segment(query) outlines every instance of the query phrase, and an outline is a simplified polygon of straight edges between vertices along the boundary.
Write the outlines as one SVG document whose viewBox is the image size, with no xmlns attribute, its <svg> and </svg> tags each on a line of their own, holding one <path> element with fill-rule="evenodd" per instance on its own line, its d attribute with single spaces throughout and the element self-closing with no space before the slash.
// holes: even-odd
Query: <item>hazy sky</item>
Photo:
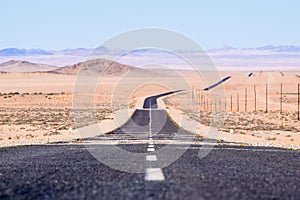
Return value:
<svg viewBox="0 0 300 200">
<path fill-rule="evenodd" d="M 0 18 L 1 22 L 0 31 L 0 48 L 16 47 L 21 48 L 30 48 L 59 49 L 83 47 L 94 48 L 107 39 L 121 32 L 144 27 L 154 27 L 165 28 L 177 31 L 190 37 L 206 49 L 221 47 L 227 45 L 238 47 L 256 47 L 270 44 L 277 45 L 300 45 L 300 0 L 251 0 L 247 1 L 237 0 L 207 0 L 203 1 L 197 0 L 193 1 L 155 0 L 148 1 L 136 0 L 121 1 L 109 0 L 104 1 L 96 0 L 51 0 L 47 1 L 35 0 L 3 0 L 1 4 Z"/>
</svg>

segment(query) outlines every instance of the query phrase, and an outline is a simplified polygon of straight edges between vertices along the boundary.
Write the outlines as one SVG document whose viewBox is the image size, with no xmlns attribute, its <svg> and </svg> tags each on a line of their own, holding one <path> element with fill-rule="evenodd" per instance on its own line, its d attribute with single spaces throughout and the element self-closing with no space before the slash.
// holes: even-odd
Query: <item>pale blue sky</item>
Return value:
<svg viewBox="0 0 300 200">
<path fill-rule="evenodd" d="M 139 0 L 118 1 L 112 0 L 103 1 L 97 0 L 84 0 L 80 1 L 70 0 L 51 0 L 47 1 L 35 0 L 2 0 L 1 5 L 0 18 L 1 22 L 0 31 L 0 49 L 9 47 L 26 48 L 38 48 L 58 50 L 60 49 L 81 47 L 94 48 L 107 39 L 119 33 L 133 29 L 145 27 L 154 27 L 165 28 L 177 31 L 190 37 L 206 49 L 221 47 L 227 45 L 238 47 L 256 47 L 270 44 L 277 45 L 300 45 L 300 0 L 251 0 L 247 1 L 237 0 L 176 1 L 158 0 L 145 1 Z"/>
</svg>

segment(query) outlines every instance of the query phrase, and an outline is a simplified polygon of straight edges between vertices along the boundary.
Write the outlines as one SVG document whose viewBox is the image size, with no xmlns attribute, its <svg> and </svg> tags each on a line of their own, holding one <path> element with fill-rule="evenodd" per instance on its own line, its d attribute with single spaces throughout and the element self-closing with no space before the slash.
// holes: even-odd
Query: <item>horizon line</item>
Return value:
<svg viewBox="0 0 300 200">
<path fill-rule="evenodd" d="M 37 50 L 54 51 L 58 51 L 71 50 L 80 49 L 89 50 L 96 49 L 100 47 L 108 48 L 100 44 L 100 46 L 96 47 L 97 48 L 87 47 L 76 47 L 72 48 L 68 47 L 60 49 L 51 49 L 40 47 L 4 47 L 0 48 L 0 52 L 2 50 L 12 49 L 25 50 Z M 223 45 L 218 47 L 208 48 L 206 49 L 202 47 L 200 47 L 207 51 L 211 50 L 224 49 L 226 48 L 231 49 L 256 49 L 264 47 L 299 47 L 300 49 L 300 45 L 290 44 L 277 44 L 279 45 L 271 44 L 267 44 L 265 45 L 253 47 L 239 47 L 228 45 Z M 179 48 L 178 50 L 180 50 Z"/>
</svg>

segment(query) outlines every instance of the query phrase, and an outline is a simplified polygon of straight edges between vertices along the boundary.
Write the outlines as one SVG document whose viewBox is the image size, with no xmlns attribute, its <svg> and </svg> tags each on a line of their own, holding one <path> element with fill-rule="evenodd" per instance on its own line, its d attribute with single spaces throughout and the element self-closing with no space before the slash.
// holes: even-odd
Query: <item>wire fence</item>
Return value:
<svg viewBox="0 0 300 200">
<path fill-rule="evenodd" d="M 283 83 L 278 83 L 278 90 L 276 91 L 277 86 L 272 85 L 271 91 L 269 86 L 267 82 L 263 85 L 255 85 L 244 87 L 242 87 L 237 90 L 225 90 L 225 96 L 213 96 L 210 91 L 205 91 L 195 86 L 192 87 L 192 95 L 193 101 L 196 105 L 199 110 L 219 110 L 233 112 L 254 112 L 263 111 L 266 113 L 273 111 L 277 111 L 283 114 L 285 112 L 296 112 L 297 119 L 300 120 L 300 87 L 299 83 L 295 85 L 294 89 L 291 91 L 290 87 L 286 91 Z"/>
</svg>

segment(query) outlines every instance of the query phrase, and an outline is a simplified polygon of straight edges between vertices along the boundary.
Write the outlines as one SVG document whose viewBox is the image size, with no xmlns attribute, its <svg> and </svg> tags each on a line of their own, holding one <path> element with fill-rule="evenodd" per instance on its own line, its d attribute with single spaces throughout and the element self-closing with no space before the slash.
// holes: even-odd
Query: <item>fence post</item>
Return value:
<svg viewBox="0 0 300 200">
<path fill-rule="evenodd" d="M 245 112 L 247 112 L 247 88 L 245 88 Z"/>
<path fill-rule="evenodd" d="M 196 89 L 195 96 L 195 104 L 196 108 L 198 108 L 199 100 L 199 94 L 197 90 Z"/>
<path fill-rule="evenodd" d="M 209 101 L 211 104 L 211 98 L 210 100 L 207 96 L 206 100 L 206 104 L 207 110 L 211 109 L 211 107 L 209 105 Z"/>
<path fill-rule="evenodd" d="M 217 110 L 217 99 L 215 97 L 214 101 L 215 111 Z"/>
<path fill-rule="evenodd" d="M 300 115 L 299 111 L 300 107 L 300 86 L 298 82 L 298 120 L 300 120 Z"/>
<path fill-rule="evenodd" d="M 197 89 L 195 85 L 194 90 L 194 105 L 197 105 Z"/>
<path fill-rule="evenodd" d="M 282 100 L 283 96 L 282 98 L 283 94 L 282 96 L 283 90 L 283 86 L 281 82 L 280 89 L 280 113 L 282 113 L 282 102 L 283 98 Z"/>
<path fill-rule="evenodd" d="M 201 92 L 200 90 L 196 93 L 198 94 L 197 97 L 197 106 L 200 107 L 200 102 L 201 96 L 200 98 L 201 94 L 200 96 Z"/>
<path fill-rule="evenodd" d="M 239 112 L 239 93 L 237 93 L 237 112 Z"/>
<path fill-rule="evenodd" d="M 200 91 L 199 95 L 200 97 L 200 101 L 199 99 L 200 103 L 200 110 L 203 109 L 202 106 L 202 92 Z"/>
<path fill-rule="evenodd" d="M 232 113 L 232 96 L 231 94 L 231 98 L 230 109 Z"/>
<path fill-rule="evenodd" d="M 206 94 L 205 97 L 205 109 L 208 110 L 209 108 L 208 104 L 209 98 L 208 100 L 209 96 L 209 95 Z"/>
<path fill-rule="evenodd" d="M 267 114 L 268 110 L 268 85 L 266 82 L 266 107 L 265 111 Z"/>
<path fill-rule="evenodd" d="M 206 100 L 205 93 L 203 94 L 202 92 L 202 105 L 204 108 L 205 110 L 205 102 Z"/>
<path fill-rule="evenodd" d="M 255 113 L 257 109 L 256 100 L 256 85 L 254 85 L 254 105 L 255 109 L 254 107 Z"/>
<path fill-rule="evenodd" d="M 194 104 L 194 85 L 192 85 L 192 101 Z"/>
</svg>

